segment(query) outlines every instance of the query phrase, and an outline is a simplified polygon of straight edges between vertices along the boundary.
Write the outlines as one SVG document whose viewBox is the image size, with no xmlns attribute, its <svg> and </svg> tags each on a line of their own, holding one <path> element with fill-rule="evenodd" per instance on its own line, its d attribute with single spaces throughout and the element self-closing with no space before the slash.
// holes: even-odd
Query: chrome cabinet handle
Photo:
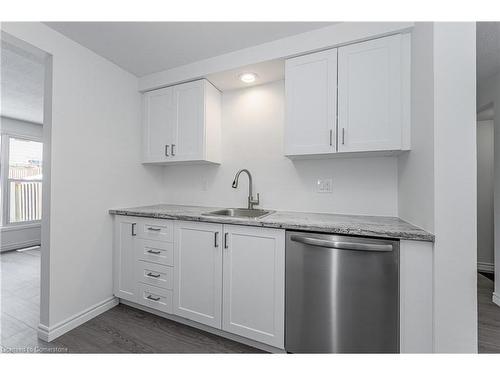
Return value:
<svg viewBox="0 0 500 375">
<path fill-rule="evenodd" d="M 147 250 L 148 253 L 155 254 L 160 254 L 161 252 L 162 251 Z"/>
<path fill-rule="evenodd" d="M 175 146 L 177 145 L 173 144 L 171 146 L 171 155 L 174 156 L 175 156 Z"/>
<path fill-rule="evenodd" d="M 214 232 L 214 247 L 217 248 L 219 247 L 218 238 L 219 232 Z"/>
<path fill-rule="evenodd" d="M 330 128 L 329 135 L 330 146 L 332 146 L 333 132 L 332 128 L 331 130 Z"/>
<path fill-rule="evenodd" d="M 342 144 L 345 144 L 345 128 L 342 128 Z"/>
<path fill-rule="evenodd" d="M 147 229 L 150 231 L 154 231 L 156 232 L 161 231 L 161 228 L 157 228 L 149 227 Z"/>
<path fill-rule="evenodd" d="M 224 248 L 227 249 L 228 247 L 228 233 L 227 231 L 224 235 Z"/>
<path fill-rule="evenodd" d="M 147 276 L 157 278 L 161 276 L 160 274 L 154 274 L 150 272 L 149 273 L 148 271 Z"/>
<path fill-rule="evenodd" d="M 148 295 L 147 298 L 148 299 L 155 301 L 159 301 L 160 299 L 160 297 L 153 297 L 152 295 Z"/>
<path fill-rule="evenodd" d="M 168 156 L 166 157 L 170 156 L 168 152 L 169 145 L 165 145 L 165 156 Z"/>
<path fill-rule="evenodd" d="M 137 223 L 132 223 L 131 228 L 131 234 L 132 236 L 136 236 L 135 228 L 136 224 Z"/>
</svg>

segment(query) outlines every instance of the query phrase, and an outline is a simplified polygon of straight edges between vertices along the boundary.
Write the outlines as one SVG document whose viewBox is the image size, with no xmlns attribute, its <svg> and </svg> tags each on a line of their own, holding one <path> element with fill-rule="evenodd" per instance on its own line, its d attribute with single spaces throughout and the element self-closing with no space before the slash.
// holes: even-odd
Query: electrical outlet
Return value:
<svg viewBox="0 0 500 375">
<path fill-rule="evenodd" d="M 332 178 L 328 178 L 324 179 L 319 179 L 317 180 L 317 184 L 316 191 L 319 193 L 332 193 L 333 189 L 333 182 Z"/>
</svg>

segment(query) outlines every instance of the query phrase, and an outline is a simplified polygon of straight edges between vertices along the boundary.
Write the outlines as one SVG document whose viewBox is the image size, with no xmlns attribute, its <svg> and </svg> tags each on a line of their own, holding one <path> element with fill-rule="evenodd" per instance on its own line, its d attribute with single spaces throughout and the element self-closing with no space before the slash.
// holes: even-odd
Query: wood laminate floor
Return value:
<svg viewBox="0 0 500 375">
<path fill-rule="evenodd" d="M 39 313 L 39 281 L 40 257 L 38 249 L 22 252 L 0 253 L 1 309 L 1 320 L 0 324 L 2 352 L 58 352 L 81 353 L 262 353 L 260 350 L 190 327 L 123 305 L 119 305 L 69 332 L 50 343 L 39 340 L 36 331 Z M 483 275 L 478 274 L 478 313 L 479 353 L 500 353 L 500 308 L 491 301 L 493 282 Z"/>
<path fill-rule="evenodd" d="M 494 285 L 492 280 L 478 273 L 478 349 L 479 353 L 500 353 L 500 307 L 492 302 L 493 285 Z"/>
<path fill-rule="evenodd" d="M 264 353 L 257 349 L 133 308 L 123 305 L 119 305 L 49 343 L 37 339 L 37 330 L 39 315 L 39 281 L 40 259 L 39 251 L 18 252 L 14 251 L 0 254 L 1 300 L 1 320 L 0 324 L 2 353 L 21 352 L 117 353 Z"/>
</svg>

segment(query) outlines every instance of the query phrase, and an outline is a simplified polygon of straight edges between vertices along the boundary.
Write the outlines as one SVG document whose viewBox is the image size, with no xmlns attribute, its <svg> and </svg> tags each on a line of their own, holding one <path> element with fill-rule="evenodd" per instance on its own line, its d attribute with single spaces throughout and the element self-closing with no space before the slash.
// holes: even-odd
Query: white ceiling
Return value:
<svg viewBox="0 0 500 375">
<path fill-rule="evenodd" d="M 332 25 L 332 22 L 151 22 L 46 22 L 48 26 L 70 38 L 139 77 L 160 71 L 169 69 L 219 55 L 297 34 Z"/>
<path fill-rule="evenodd" d="M 500 72 L 500 22 L 478 22 L 476 30 L 477 46 L 477 76 L 479 85 L 492 76 Z"/>
<path fill-rule="evenodd" d="M 42 124 L 43 122 L 43 102 L 44 80 L 44 68 L 43 61 L 31 54 L 2 41 L 1 46 L 1 69 L 0 79 L 1 99 L 0 112 L 1 116 Z"/>
<path fill-rule="evenodd" d="M 225 71 L 213 74 L 207 75 L 206 78 L 221 91 L 234 90 L 253 86 L 275 81 L 284 79 L 285 63 L 283 59 L 278 59 L 256 64 L 240 67 L 238 69 Z M 240 75 L 246 72 L 252 73 L 256 74 L 256 80 L 252 83 L 244 83 L 239 78 Z"/>
</svg>

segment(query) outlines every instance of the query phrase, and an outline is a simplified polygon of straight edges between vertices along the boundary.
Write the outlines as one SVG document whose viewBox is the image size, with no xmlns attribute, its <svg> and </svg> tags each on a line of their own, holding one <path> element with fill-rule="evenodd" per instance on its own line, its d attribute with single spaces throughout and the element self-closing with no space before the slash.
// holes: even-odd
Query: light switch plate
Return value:
<svg viewBox="0 0 500 375">
<path fill-rule="evenodd" d="M 328 178 L 324 179 L 318 179 L 317 182 L 317 186 L 316 191 L 319 193 L 332 193 L 333 189 L 333 179 L 331 178 Z"/>
</svg>

